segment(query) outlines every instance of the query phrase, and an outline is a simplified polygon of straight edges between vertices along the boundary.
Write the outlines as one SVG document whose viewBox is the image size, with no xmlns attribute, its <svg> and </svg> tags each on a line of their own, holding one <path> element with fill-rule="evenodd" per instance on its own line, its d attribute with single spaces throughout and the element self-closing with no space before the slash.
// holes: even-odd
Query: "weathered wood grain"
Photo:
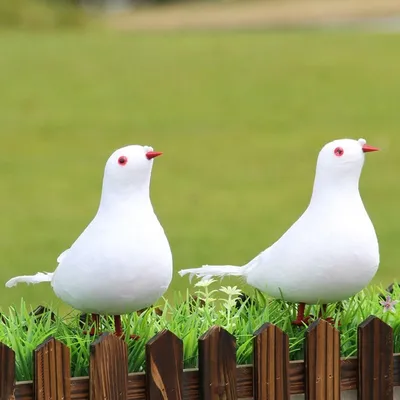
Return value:
<svg viewBox="0 0 400 400">
<path fill-rule="evenodd" d="M 341 383 L 340 372 L 340 340 L 339 331 L 334 328 L 331 324 L 322 319 L 318 319 L 310 325 L 306 332 L 305 351 L 305 400 L 340 400 Z"/>
<path fill-rule="evenodd" d="M 123 340 L 112 334 L 103 333 L 91 346 L 90 363 L 90 385 L 89 396 L 90 400 L 123 400 L 127 399 L 128 393 L 127 345 Z"/>
<path fill-rule="evenodd" d="M 363 400 L 374 400 L 372 399 L 386 400 L 393 399 L 394 366 L 393 351 L 393 331 L 391 327 L 375 316 L 369 316 L 358 328 L 358 399 Z"/>
<path fill-rule="evenodd" d="M 4 344 L 0 343 L 0 400 L 9 400 L 13 399 L 14 392 L 15 376 L 15 354 L 13 350 Z"/>
<path fill-rule="evenodd" d="M 70 351 L 68 347 L 51 337 L 50 337 L 35 349 L 34 354 L 34 384 L 35 400 L 41 400 L 56 399 L 71 400 L 70 353 Z"/>
<path fill-rule="evenodd" d="M 146 398 L 152 400 L 183 400 L 183 385 L 182 381 L 183 369 L 183 345 L 181 340 L 168 330 L 163 330 L 149 341 L 146 345 Z"/>
<path fill-rule="evenodd" d="M 234 400 L 238 399 L 237 390 L 236 353 L 236 342 L 235 337 L 221 327 L 214 326 L 207 331 L 199 340 L 199 369 L 200 391 L 200 397 L 204 400 Z"/>
<path fill-rule="evenodd" d="M 289 380 L 289 341 L 288 336 L 277 327 L 269 323 L 267 323 L 254 333 L 253 344 L 253 354 L 254 376 L 253 392 L 254 400 L 289 400 L 290 395 Z"/>
</svg>

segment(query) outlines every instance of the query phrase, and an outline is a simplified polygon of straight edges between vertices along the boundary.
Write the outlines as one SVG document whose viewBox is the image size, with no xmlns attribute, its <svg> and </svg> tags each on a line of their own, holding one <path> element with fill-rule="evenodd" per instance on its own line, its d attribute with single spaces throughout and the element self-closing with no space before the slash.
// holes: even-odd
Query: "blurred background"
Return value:
<svg viewBox="0 0 400 400">
<path fill-rule="evenodd" d="M 396 0 L 325 0 L 205 1 L 51 0 L 0 0 L 0 185 L 0 305 L 3 311 L 23 298 L 34 307 L 51 302 L 58 303 L 48 284 L 7 289 L 3 285 L 11 276 L 55 270 L 57 256 L 71 245 L 97 212 L 105 161 L 115 149 L 128 144 L 150 145 L 165 154 L 154 162 L 151 195 L 154 208 L 169 238 L 174 256 L 175 277 L 167 295 L 190 287 L 187 277 L 179 278 L 177 270 L 206 263 L 242 265 L 279 238 L 300 215 L 309 202 L 318 152 L 326 142 L 341 138 L 365 138 L 369 144 L 380 147 L 383 151 L 368 155 L 360 184 L 361 194 L 377 232 L 381 248 L 381 266 L 374 283 L 388 284 L 400 276 L 400 179 L 400 110 L 400 3 Z M 226 278 L 222 284 L 239 283 Z"/>
</svg>

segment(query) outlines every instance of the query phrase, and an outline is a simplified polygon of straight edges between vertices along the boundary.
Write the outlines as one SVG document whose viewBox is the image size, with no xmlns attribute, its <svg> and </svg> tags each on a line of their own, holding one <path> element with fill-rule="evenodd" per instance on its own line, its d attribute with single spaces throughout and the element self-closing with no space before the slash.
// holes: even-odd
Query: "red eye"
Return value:
<svg viewBox="0 0 400 400">
<path fill-rule="evenodd" d="M 344 152 L 343 148 L 339 147 L 337 147 L 336 149 L 335 147 L 334 153 L 337 157 L 341 157 L 344 153 Z"/>
<path fill-rule="evenodd" d="M 128 161 L 127 157 L 125 156 L 120 156 L 118 159 L 118 163 L 122 166 L 126 165 Z"/>
</svg>

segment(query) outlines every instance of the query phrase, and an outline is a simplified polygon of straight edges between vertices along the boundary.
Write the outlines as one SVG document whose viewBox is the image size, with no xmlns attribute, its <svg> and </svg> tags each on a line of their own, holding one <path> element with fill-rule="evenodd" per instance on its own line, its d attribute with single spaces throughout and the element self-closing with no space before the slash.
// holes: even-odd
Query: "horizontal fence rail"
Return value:
<svg viewBox="0 0 400 400">
<path fill-rule="evenodd" d="M 34 353 L 34 380 L 29 382 L 15 382 L 15 353 L 4 344 L 0 344 L 0 400 L 31 400 L 35 399 L 92 400 L 116 399 L 145 400 L 220 399 L 289 400 L 291 394 L 305 394 L 305 399 L 339 400 L 341 391 L 357 390 L 359 398 L 365 400 L 393 400 L 393 386 L 400 386 L 400 354 L 393 354 L 393 329 L 375 316 L 370 316 L 358 328 L 358 357 L 340 359 L 340 338 L 338 330 L 324 320 L 318 319 L 309 326 L 305 334 L 304 361 L 289 361 L 289 337 L 277 327 L 267 322 L 253 334 L 253 365 L 236 366 L 236 338 L 221 327 L 214 326 L 199 338 L 199 369 L 183 370 L 183 350 L 182 341 L 167 329 L 159 333 L 146 344 L 146 369 L 144 373 L 127 373 L 127 343 L 111 334 L 104 333 L 91 345 L 89 377 L 70 378 L 70 351 L 68 347 L 51 337 L 37 347 Z"/>
</svg>

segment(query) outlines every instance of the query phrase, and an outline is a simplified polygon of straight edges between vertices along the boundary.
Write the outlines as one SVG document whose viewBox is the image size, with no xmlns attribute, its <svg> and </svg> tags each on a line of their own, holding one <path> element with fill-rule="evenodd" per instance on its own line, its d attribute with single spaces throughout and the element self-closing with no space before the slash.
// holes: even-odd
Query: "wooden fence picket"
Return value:
<svg viewBox="0 0 400 400">
<path fill-rule="evenodd" d="M 70 351 L 68 347 L 51 337 L 50 337 L 35 349 L 34 354 L 34 391 L 36 400 L 58 399 L 71 400 L 70 353 Z"/>
<path fill-rule="evenodd" d="M 200 398 L 204 400 L 238 400 L 237 390 L 236 361 L 236 342 L 235 337 L 221 327 L 213 326 L 204 334 L 199 339 L 199 368 L 200 390 Z"/>
<path fill-rule="evenodd" d="M 8 400 L 14 398 L 15 372 L 15 354 L 13 350 L 7 346 L 0 342 L 0 400 Z"/>
<path fill-rule="evenodd" d="M 153 400 L 161 400 L 165 399 L 172 400 L 183 400 L 183 386 L 182 382 L 183 370 L 183 344 L 181 340 L 168 330 L 163 330 L 149 341 L 146 345 L 146 399 Z"/>
<path fill-rule="evenodd" d="M 90 364 L 89 372 L 90 380 L 90 400 L 102 400 L 106 399 L 115 400 L 126 400 L 128 393 L 128 369 L 127 346 L 125 341 L 112 334 L 104 333 L 91 345 Z"/>
<path fill-rule="evenodd" d="M 393 351 L 393 331 L 391 327 L 375 316 L 369 316 L 358 328 L 358 399 L 367 400 L 379 399 L 380 400 L 393 400 L 393 372 L 394 368 Z"/>
<path fill-rule="evenodd" d="M 341 381 L 340 346 L 340 336 L 339 331 L 326 321 L 322 319 L 318 319 L 309 326 L 306 332 L 305 349 L 305 400 L 340 400 Z"/>
<path fill-rule="evenodd" d="M 277 327 L 267 322 L 254 333 L 253 344 L 253 360 L 254 370 L 253 374 L 254 378 L 253 391 L 254 400 L 289 400 L 290 396 L 289 377 L 289 343 L 288 336 Z"/>
</svg>

